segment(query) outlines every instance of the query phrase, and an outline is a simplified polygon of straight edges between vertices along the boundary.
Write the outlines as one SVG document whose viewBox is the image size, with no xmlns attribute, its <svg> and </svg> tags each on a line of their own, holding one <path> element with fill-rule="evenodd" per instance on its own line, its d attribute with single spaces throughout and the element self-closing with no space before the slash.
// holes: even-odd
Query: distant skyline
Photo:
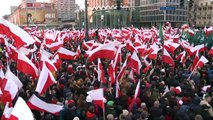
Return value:
<svg viewBox="0 0 213 120">
<path fill-rule="evenodd" d="M 0 17 L 4 17 L 2 16 L 7 15 L 11 13 L 10 8 L 10 6 L 18 6 L 21 2 L 23 0 L 0 0 Z M 84 5 L 84 0 L 76 0 L 76 4 L 77 4 L 81 6 L 81 9 Z M 49 2 L 49 0 L 36 0 L 39 2 Z"/>
</svg>

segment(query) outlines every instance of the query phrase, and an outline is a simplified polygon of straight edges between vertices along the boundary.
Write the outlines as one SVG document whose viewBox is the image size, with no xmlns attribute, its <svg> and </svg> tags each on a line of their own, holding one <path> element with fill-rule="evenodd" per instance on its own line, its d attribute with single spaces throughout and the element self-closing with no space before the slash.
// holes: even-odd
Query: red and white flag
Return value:
<svg viewBox="0 0 213 120">
<path fill-rule="evenodd" d="M 55 42 L 49 45 L 47 43 L 46 47 L 48 47 L 52 52 L 56 51 L 61 47 L 63 46 L 63 42 L 61 41 L 57 41 L 59 42 Z"/>
<path fill-rule="evenodd" d="M 7 120 L 34 120 L 33 114 L 30 109 L 27 105 L 25 101 L 20 97 L 19 96 L 18 100 L 17 100 L 15 105 L 11 113 L 11 115 L 9 119 Z"/>
<path fill-rule="evenodd" d="M 98 58 L 102 58 L 106 59 L 113 60 L 115 56 L 115 43 L 113 42 L 109 43 L 103 45 L 100 45 L 100 46 L 96 48 L 91 51 L 87 52 L 88 56 L 88 60 L 91 62 Z"/>
<path fill-rule="evenodd" d="M 38 69 L 36 67 L 29 58 L 25 56 L 22 52 L 19 52 L 18 55 L 17 65 L 17 69 L 25 74 L 31 75 L 35 78 L 38 77 Z"/>
<path fill-rule="evenodd" d="M 78 59 L 79 58 L 81 54 L 81 50 L 80 45 L 79 45 L 76 51 L 76 59 Z"/>
<path fill-rule="evenodd" d="M 5 106 L 3 114 L 1 120 L 8 120 L 10 117 L 12 110 L 13 112 L 13 107 L 9 107 L 9 102 L 7 102 Z"/>
<path fill-rule="evenodd" d="M 57 69 L 59 69 L 61 67 L 62 61 L 63 60 L 59 59 L 59 55 L 55 55 L 53 59 L 51 60 Z"/>
<path fill-rule="evenodd" d="M 113 85 L 115 82 L 115 71 L 113 67 L 113 62 L 112 60 L 110 64 L 109 65 L 108 71 L 109 79 L 110 83 L 111 81 L 111 85 Z"/>
<path fill-rule="evenodd" d="M 185 65 L 186 57 L 186 51 L 181 52 L 178 56 L 176 56 L 177 61 L 178 60 L 180 59 L 180 64 L 181 62 L 184 66 Z"/>
<path fill-rule="evenodd" d="M 213 48 L 212 46 L 208 53 L 209 55 L 213 55 Z"/>
<path fill-rule="evenodd" d="M 70 60 L 74 60 L 76 56 L 76 53 L 72 51 L 66 49 L 62 47 L 60 47 L 57 52 L 57 53 L 61 59 Z"/>
<path fill-rule="evenodd" d="M 48 68 L 50 72 L 54 72 L 58 70 L 57 69 L 51 60 L 44 54 L 42 54 L 41 59 L 41 69 L 43 65 L 45 62 L 46 67 Z"/>
<path fill-rule="evenodd" d="M 53 114 L 58 115 L 59 113 L 63 108 L 63 106 L 61 105 L 47 103 L 38 98 L 37 96 L 33 94 L 28 101 L 27 104 L 28 105 L 30 109 L 35 110 L 37 110 L 43 112 L 47 112 Z"/>
<path fill-rule="evenodd" d="M 16 25 L 9 22 L 4 19 L 0 18 L 0 34 L 6 35 L 6 36 L 10 38 L 10 37 L 13 38 L 14 42 L 15 45 L 17 49 L 18 49 L 23 46 L 26 45 L 28 46 L 29 45 L 34 43 L 35 41 L 28 33 Z"/>
<path fill-rule="evenodd" d="M 198 61 L 199 61 L 199 52 L 197 50 L 196 53 L 194 57 L 193 63 L 190 69 L 192 72 L 196 66 Z"/>
<path fill-rule="evenodd" d="M 55 83 L 56 83 L 54 76 L 52 74 L 46 66 L 47 65 L 43 64 L 42 70 L 40 74 L 36 88 L 35 92 L 36 90 L 40 95 L 46 92 L 46 91 L 49 87 Z"/>
<path fill-rule="evenodd" d="M 130 52 L 134 52 L 135 50 L 135 48 L 130 40 L 128 42 L 127 40 L 126 47 Z"/>
<path fill-rule="evenodd" d="M 92 98 L 93 102 L 93 103 L 97 105 L 103 109 L 104 109 L 104 100 L 105 100 L 104 96 L 104 92 L 103 88 L 98 88 L 100 89 L 92 90 L 87 92 L 88 96 L 90 96 Z"/>
<path fill-rule="evenodd" d="M 172 65 L 173 68 L 175 68 L 175 63 L 169 53 L 168 53 L 166 49 L 164 49 L 163 52 L 162 61 L 168 64 Z"/>
<path fill-rule="evenodd" d="M 125 73 L 127 66 L 127 62 L 128 56 L 127 58 L 123 64 L 117 77 L 116 80 L 121 80 L 125 74 Z"/>
<path fill-rule="evenodd" d="M 170 42 L 164 42 L 164 48 L 168 50 L 166 51 L 172 52 L 170 53 L 174 54 L 174 51 L 181 45 L 176 43 Z"/>
<path fill-rule="evenodd" d="M 139 94 L 140 90 L 140 80 L 139 80 L 135 90 L 134 98 L 132 100 L 130 105 L 129 106 L 129 110 L 131 111 L 136 99 Z"/>
<path fill-rule="evenodd" d="M 23 84 L 22 83 L 17 76 L 12 73 L 9 67 L 10 66 L 7 66 L 7 70 L 5 76 L 6 79 L 10 81 L 15 83 L 18 87 L 20 90 L 22 88 Z"/>
<path fill-rule="evenodd" d="M 155 44 L 154 43 L 151 47 L 152 52 L 148 55 L 148 57 L 149 59 L 156 60 L 158 55 L 158 51 L 161 49 Z"/>
<path fill-rule="evenodd" d="M 100 59 L 98 57 L 98 81 L 99 81 L 104 84 L 106 84 L 107 83 L 105 77 L 103 67 Z"/>
<path fill-rule="evenodd" d="M 128 76 L 128 78 L 132 80 L 133 84 L 135 82 L 134 73 L 134 72 L 135 71 L 131 70 Z"/>
<path fill-rule="evenodd" d="M 191 29 L 188 30 L 188 31 L 190 35 L 190 36 L 194 36 L 195 32 Z"/>
<path fill-rule="evenodd" d="M 18 87 L 15 83 L 10 80 L 5 79 L 1 79 L 3 80 L 0 80 L 0 87 L 2 91 L 1 100 L 3 103 L 9 102 L 13 102 L 12 101 L 16 96 L 18 92 Z"/>
<path fill-rule="evenodd" d="M 116 70 L 116 67 L 118 63 L 122 62 L 122 57 L 121 48 L 123 47 L 119 46 L 118 48 L 114 59 L 113 68 Z M 115 72 L 116 72 L 117 71 L 115 71 Z"/>
<path fill-rule="evenodd" d="M 132 69 L 135 73 L 140 74 L 140 70 L 142 66 L 141 62 L 136 52 L 133 52 L 132 56 L 129 58 L 128 66 L 131 68 L 132 68 Z"/>
<path fill-rule="evenodd" d="M 152 60 L 150 63 L 146 60 L 147 56 L 144 58 L 144 60 L 146 67 L 141 71 L 144 73 L 145 73 L 151 69 L 152 65 Z"/>
<path fill-rule="evenodd" d="M 198 62 L 196 66 L 197 67 L 202 68 L 205 64 L 209 62 L 204 56 L 201 56 L 201 57 Z"/>
</svg>

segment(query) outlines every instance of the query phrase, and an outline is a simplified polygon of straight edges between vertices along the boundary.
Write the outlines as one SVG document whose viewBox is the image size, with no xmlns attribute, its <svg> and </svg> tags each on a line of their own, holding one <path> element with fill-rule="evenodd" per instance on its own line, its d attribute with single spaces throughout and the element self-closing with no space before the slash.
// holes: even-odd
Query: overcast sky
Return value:
<svg viewBox="0 0 213 120">
<path fill-rule="evenodd" d="M 10 14 L 10 6 L 18 6 L 21 2 L 23 0 L 0 0 L 0 17 L 1 17 L 7 14 Z M 76 0 L 76 3 L 82 6 L 84 4 L 84 0 Z M 47 2 L 50 0 L 38 0 L 36 1 L 43 2 L 45 1 Z"/>
</svg>

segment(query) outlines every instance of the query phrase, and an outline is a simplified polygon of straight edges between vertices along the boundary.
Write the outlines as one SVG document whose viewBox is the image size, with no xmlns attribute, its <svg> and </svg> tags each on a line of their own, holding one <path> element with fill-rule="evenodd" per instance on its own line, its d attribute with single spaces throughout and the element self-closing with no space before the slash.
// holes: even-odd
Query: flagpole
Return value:
<svg viewBox="0 0 213 120">
<path fill-rule="evenodd" d="M 193 70 L 190 74 L 188 78 L 186 79 L 189 80 L 196 68 L 200 60 L 196 63 L 196 64 Z"/>
<path fill-rule="evenodd" d="M 105 108 L 104 99 L 102 103 L 103 103 L 103 120 L 106 120 Z"/>
</svg>

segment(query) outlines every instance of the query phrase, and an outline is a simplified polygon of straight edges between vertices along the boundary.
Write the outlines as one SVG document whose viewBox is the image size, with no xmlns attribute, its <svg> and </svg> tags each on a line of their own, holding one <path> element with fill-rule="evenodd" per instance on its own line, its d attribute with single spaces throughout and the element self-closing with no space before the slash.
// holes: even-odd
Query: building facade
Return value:
<svg viewBox="0 0 213 120">
<path fill-rule="evenodd" d="M 31 3 L 36 2 L 36 0 L 22 0 L 22 2 Z"/>
<path fill-rule="evenodd" d="M 58 25 L 58 21 L 56 9 L 55 9 L 53 4 L 52 3 L 30 2 L 23 2 L 9 15 L 8 20 L 13 23 L 22 27 L 25 26 L 36 26 L 34 25 L 40 26 L 53 27 L 57 27 Z"/>
<path fill-rule="evenodd" d="M 139 5 L 140 11 L 140 22 L 141 26 L 148 27 L 154 26 L 158 26 L 158 24 L 169 21 L 172 25 L 178 27 L 188 22 L 188 2 L 189 1 L 185 0 L 184 1 L 183 5 L 180 4 L 180 0 L 140 0 L 140 7 Z"/>
<path fill-rule="evenodd" d="M 75 15 L 76 17 L 75 12 L 75 8 L 76 8 L 75 4 L 75 0 L 51 0 L 50 2 L 55 4 L 55 8 L 57 9 L 57 13 L 58 15 L 59 21 L 75 21 Z"/>
<path fill-rule="evenodd" d="M 88 0 L 88 9 L 89 27 L 92 28 L 116 28 L 130 25 L 130 10 L 129 8 L 130 4 L 130 0 L 120 0 L 121 2 L 121 10 L 117 10 L 116 8 L 116 4 L 117 0 Z M 84 22 L 85 21 L 81 20 L 79 21 L 84 21 L 82 22 L 80 22 L 79 27 L 84 27 Z M 83 15 L 84 11 L 80 11 L 81 16 Z"/>
<path fill-rule="evenodd" d="M 195 0 L 194 3 L 193 7 L 190 11 L 190 15 L 192 19 L 191 18 L 189 22 L 197 27 L 209 27 L 213 25 L 213 0 Z"/>
</svg>

